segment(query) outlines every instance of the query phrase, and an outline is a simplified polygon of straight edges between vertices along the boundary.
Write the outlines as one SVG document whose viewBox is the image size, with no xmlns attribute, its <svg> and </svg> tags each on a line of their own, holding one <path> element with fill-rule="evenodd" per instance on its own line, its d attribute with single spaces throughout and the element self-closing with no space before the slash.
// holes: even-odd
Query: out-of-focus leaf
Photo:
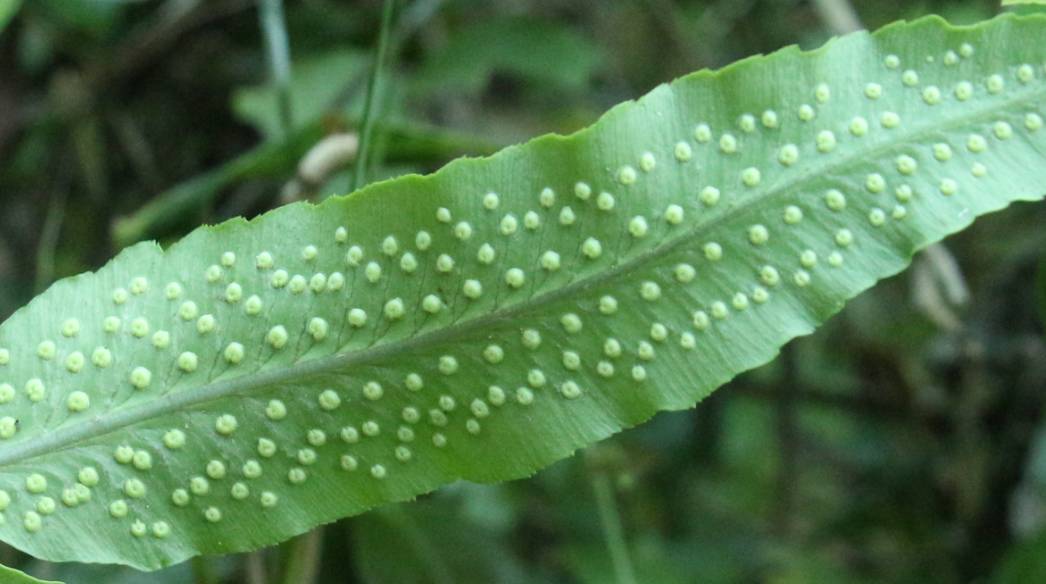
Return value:
<svg viewBox="0 0 1046 584">
<path fill-rule="evenodd" d="M 206 206 L 225 188 L 237 181 L 265 176 L 289 176 L 298 159 L 323 135 L 318 125 L 301 130 L 285 141 L 265 143 L 212 170 L 188 180 L 157 196 L 134 214 L 117 220 L 113 228 L 113 236 L 118 245 L 124 246 L 150 236 L 154 237 L 182 221 L 193 218 L 195 213 Z"/>
<path fill-rule="evenodd" d="M 200 584 L 193 572 L 192 564 L 188 562 L 146 574 L 128 567 L 99 564 L 69 563 L 47 564 L 49 569 L 48 576 L 69 584 Z M 208 566 L 221 582 L 240 582 L 232 578 L 242 566 L 242 556 L 207 557 Z M 31 563 L 26 567 L 31 571 L 36 571 L 36 565 Z M 7 584 L 5 580 L 0 579 L 0 584 Z M 45 564 L 41 560 L 34 564 Z"/>
<path fill-rule="evenodd" d="M 17 58 L 20 69 L 28 73 L 40 74 L 46 70 L 55 57 L 56 34 L 54 30 L 41 19 L 35 18 L 23 18 L 18 31 L 17 50 Z"/>
<path fill-rule="evenodd" d="M 770 567 L 763 568 L 766 576 L 764 581 L 776 584 L 805 584 L 813 582 L 830 582 L 834 584 L 873 584 L 870 580 L 862 579 L 854 573 L 846 571 L 839 560 L 828 555 L 815 553 L 814 550 L 797 548 L 780 549 Z"/>
<path fill-rule="evenodd" d="M 630 550 L 631 557 L 636 575 L 636 580 L 641 583 L 676 584 L 685 584 L 696 581 L 707 582 L 715 581 L 707 579 L 694 580 L 691 572 L 674 561 L 680 558 L 672 558 L 667 555 L 668 547 L 667 542 L 658 542 L 652 545 Z M 577 581 L 583 584 L 598 584 L 611 583 L 620 581 L 608 556 L 605 544 L 595 542 L 585 545 L 573 545 L 567 550 L 566 563 L 571 573 Z"/>
<path fill-rule="evenodd" d="M 418 75 L 415 88 L 419 91 L 447 90 L 469 92 L 482 88 L 494 72 L 505 72 L 519 76 L 530 82 L 546 85 L 545 90 L 551 92 L 567 90 L 575 91 L 585 87 L 603 60 L 599 47 L 569 27 L 560 24 L 520 18 L 490 20 L 473 25 L 454 34 L 446 46 L 428 61 Z"/>
<path fill-rule="evenodd" d="M 328 111 L 348 83 L 366 71 L 368 60 L 366 54 L 351 50 L 339 50 L 305 59 L 294 63 L 292 70 L 291 95 L 292 118 L 296 127 L 301 127 L 315 121 Z M 232 97 L 232 107 L 235 114 L 243 122 L 251 125 L 268 138 L 280 136 L 281 129 L 276 87 L 270 84 L 238 89 Z"/>
<path fill-rule="evenodd" d="M 990 584 L 1025 584 L 1046 582 L 1046 532 L 1038 537 L 1023 543 L 1015 545 L 1003 558 L 995 572 L 989 580 Z"/>
<path fill-rule="evenodd" d="M 107 33 L 119 17 L 129 2 L 125 0 L 33 0 L 32 7 L 42 9 L 50 19 L 66 28 L 96 37 L 100 37 Z"/>
<path fill-rule="evenodd" d="M 11 20 L 18 12 L 22 4 L 22 0 L 0 0 L 0 32 L 1 34 Z"/>
<path fill-rule="evenodd" d="M 1046 5 L 1046 0 L 1003 0 L 1002 5 L 1005 6 L 1030 5 Z"/>
<path fill-rule="evenodd" d="M 40 580 L 17 570 L 0 565 L 0 583 L 5 584 L 61 584 L 57 582 Z"/>
<path fill-rule="evenodd" d="M 194 214 L 213 202 L 217 196 L 232 185 L 244 180 L 264 178 L 273 179 L 288 179 L 292 177 L 300 160 L 311 147 L 323 137 L 322 122 L 315 122 L 298 130 L 287 140 L 266 142 L 220 166 L 186 181 L 158 195 L 135 213 L 117 220 L 113 229 L 113 237 L 118 246 L 123 247 L 150 237 L 159 237 L 180 222 L 195 221 Z M 473 136 L 414 122 L 378 121 L 375 127 L 386 139 L 389 146 L 384 159 L 390 163 L 447 159 L 466 154 L 473 155 L 489 154 L 502 145 L 480 136 Z M 352 121 L 342 119 L 343 125 L 353 125 Z"/>
<path fill-rule="evenodd" d="M 399 505 L 361 516 L 353 521 L 353 550 L 358 570 L 367 584 L 483 584 L 495 582 L 502 584 L 520 584 L 531 582 L 509 549 L 488 530 L 453 513 L 447 505 L 439 506 L 424 502 L 414 502 L 408 510 Z"/>
<path fill-rule="evenodd" d="M 1010 530 L 1019 537 L 1029 537 L 1044 531 L 1046 524 L 1046 424 L 1037 431 L 1028 453 L 1021 482 L 1014 490 L 1011 498 L 1009 516 Z"/>
</svg>

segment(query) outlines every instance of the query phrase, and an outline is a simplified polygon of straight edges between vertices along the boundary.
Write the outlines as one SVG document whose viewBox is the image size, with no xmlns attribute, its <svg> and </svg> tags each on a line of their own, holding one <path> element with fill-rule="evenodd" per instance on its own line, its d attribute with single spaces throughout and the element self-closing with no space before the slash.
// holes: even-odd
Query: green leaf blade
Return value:
<svg viewBox="0 0 1046 584">
<path fill-rule="evenodd" d="M 456 161 L 432 176 L 395 179 L 317 206 L 290 205 L 260 218 L 197 230 L 165 252 L 150 244 L 135 245 L 98 272 L 59 282 L 0 327 L 0 345 L 11 352 L 0 374 L 13 393 L 0 412 L 19 424 L 0 444 L 0 488 L 10 496 L 0 538 L 43 559 L 114 562 L 153 569 L 198 554 L 251 550 L 388 501 L 406 500 L 458 479 L 491 482 L 521 477 L 661 410 L 688 408 L 736 374 L 772 359 L 784 342 L 811 331 L 857 293 L 906 267 L 913 252 L 1014 201 L 1042 199 L 1046 182 L 1045 50 L 1040 43 L 1046 17 L 1005 17 L 976 27 L 954 28 L 935 18 L 843 38 L 812 54 L 790 49 L 711 73 L 694 74 L 611 111 L 596 125 L 571 137 L 547 136 L 486 159 Z M 70 410 L 75 390 L 91 397 L 86 411 Z M 94 468 L 99 481 L 78 481 L 85 468 Z"/>
<path fill-rule="evenodd" d="M 0 34 L 4 30 L 11 21 L 17 14 L 20 9 L 22 4 L 22 0 L 0 0 Z"/>
<path fill-rule="evenodd" d="M 0 580 L 6 584 L 62 584 L 55 581 L 46 581 L 35 578 L 15 569 L 0 565 Z"/>
</svg>

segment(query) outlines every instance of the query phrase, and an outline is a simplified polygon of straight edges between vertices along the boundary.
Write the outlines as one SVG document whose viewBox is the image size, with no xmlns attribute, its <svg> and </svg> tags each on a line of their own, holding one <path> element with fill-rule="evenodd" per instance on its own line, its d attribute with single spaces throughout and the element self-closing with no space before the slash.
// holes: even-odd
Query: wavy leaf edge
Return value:
<svg viewBox="0 0 1046 584">
<path fill-rule="evenodd" d="M 125 249 L 100 269 L 61 280 L 13 314 L 8 322 L 49 306 L 48 302 L 62 290 L 96 278 L 122 264 L 164 262 L 184 248 L 191 250 L 190 238 L 219 237 L 248 229 L 257 229 L 292 218 L 297 214 L 333 212 L 339 206 L 379 204 L 389 192 L 402 188 L 422 193 L 444 181 L 454 182 L 456 176 L 474 174 L 481 176 L 494 164 L 537 149 L 550 149 L 582 140 L 630 113 L 656 103 L 658 96 L 693 80 L 704 79 L 711 83 L 725 79 L 755 63 L 767 64 L 793 56 L 809 59 L 828 52 L 842 40 L 837 38 L 814 50 L 804 52 L 795 46 L 786 47 L 767 56 L 759 55 L 749 57 L 716 71 L 702 70 L 657 87 L 643 97 L 614 106 L 590 126 L 569 135 L 548 134 L 484 157 L 458 159 L 429 175 L 410 175 L 376 183 L 343 197 L 333 198 L 316 205 L 307 202 L 297 203 L 273 210 L 251 219 L 236 218 L 211 226 L 202 226 L 164 251 L 156 242 L 143 242 Z M 613 420 L 597 423 L 579 443 L 550 445 L 523 465 L 498 470 L 492 476 L 479 472 L 461 472 L 461 468 L 444 469 L 442 474 L 412 490 L 395 492 L 363 504 L 356 513 L 384 502 L 407 500 L 443 485 L 448 477 L 483 482 L 497 482 L 530 476 L 548 464 L 570 455 L 578 449 L 647 420 L 659 411 L 692 408 L 711 390 L 672 397 L 657 404 L 648 403 L 638 410 L 608 414 Z M 940 17 L 930 16 L 910 22 L 901 21 L 887 26 L 874 33 L 860 32 L 842 38 L 876 38 L 906 27 L 931 26 L 947 31 L 976 32 L 1002 21 L 1046 22 L 1046 18 L 1035 16 L 1004 16 L 971 26 L 952 26 Z M 847 291 L 844 301 L 857 295 L 877 281 L 900 272 L 909 264 L 913 253 L 934 241 L 926 238 L 911 243 L 907 255 L 882 267 L 870 278 L 866 273 L 861 286 Z M 242 380 L 244 385 L 264 388 L 271 383 L 252 379 L 257 373 L 220 382 L 211 382 L 192 391 L 199 395 L 221 383 L 229 383 L 220 395 L 179 405 L 194 405 L 222 397 L 239 395 L 236 380 Z M 778 344 L 770 351 L 765 351 L 745 361 L 744 368 L 735 370 L 730 377 L 773 360 L 784 344 Z M 220 551 L 243 551 L 259 547 L 259 542 L 276 543 L 286 538 L 282 533 L 229 547 Z M 815 321 L 820 323 L 843 307 L 842 301 L 820 308 Z M 349 358 L 354 352 L 343 353 L 340 348 L 329 356 L 302 361 L 303 365 L 316 364 L 317 360 Z M 148 569 L 164 565 L 164 561 L 135 561 L 122 558 L 132 566 Z M 971 213 L 964 221 L 948 226 L 944 232 L 948 234 L 961 230 L 980 213 Z M 814 326 L 794 326 L 786 332 L 793 338 L 813 332 Z M 1000 200 L 985 203 L 985 210 L 997 210 L 1012 202 Z M 386 343 L 399 352 L 412 341 L 399 339 Z M 1042 193 L 1030 192 L 1011 197 L 1015 200 L 1042 198 Z M 15 455 L 0 450 L 0 465 L 12 463 Z M 55 445 L 42 440 L 27 447 L 42 451 Z M 154 406 L 162 411 L 179 404 L 175 401 Z M 91 559 L 58 553 L 56 557 L 86 561 Z M 183 552 L 181 557 L 175 556 L 167 560 L 185 559 L 191 555 Z M 440 334 L 439 330 L 422 334 Z M 385 341 L 376 341 L 380 348 Z M 724 224 L 729 220 L 719 217 Z"/>
</svg>

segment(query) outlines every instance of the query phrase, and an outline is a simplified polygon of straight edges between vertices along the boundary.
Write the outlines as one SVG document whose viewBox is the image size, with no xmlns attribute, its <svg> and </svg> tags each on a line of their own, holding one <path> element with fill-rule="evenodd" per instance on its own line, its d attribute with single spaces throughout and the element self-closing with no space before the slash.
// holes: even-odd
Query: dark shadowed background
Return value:
<svg viewBox="0 0 1046 584">
<path fill-rule="evenodd" d="M 608 543 L 619 520 L 638 583 L 743 582 L 1046 582 L 1046 339 L 1046 204 L 1018 206 L 986 219 L 917 260 L 913 268 L 861 296 L 813 336 L 791 343 L 775 363 L 740 377 L 692 411 L 664 415 L 522 481 L 497 486 L 455 485 L 410 504 L 395 505 L 339 522 L 287 544 L 247 556 L 208 558 L 148 576 L 116 568 L 43 564 L 0 544 L 0 562 L 73 583 L 520 583 L 614 583 Z M 287 0 L 281 24 L 276 1 L 259 0 L 0 0 L 0 319 L 58 278 L 97 268 L 121 248 L 142 238 L 171 242 L 195 226 L 239 215 L 253 216 L 282 203 L 346 193 L 353 182 L 354 148 L 381 20 L 380 1 Z M 855 22 L 845 2 L 782 0 L 399 0 L 374 111 L 374 142 L 362 183 L 411 172 L 429 172 L 460 155 L 480 155 L 545 132 L 570 132 L 593 122 L 606 108 L 687 72 L 795 44 L 813 48 Z M 897 19 L 938 13 L 957 23 L 975 22 L 999 12 L 993 0 L 855 1 L 859 22 L 872 29 Z M 279 37 L 289 38 L 289 83 L 280 83 Z"/>
</svg>

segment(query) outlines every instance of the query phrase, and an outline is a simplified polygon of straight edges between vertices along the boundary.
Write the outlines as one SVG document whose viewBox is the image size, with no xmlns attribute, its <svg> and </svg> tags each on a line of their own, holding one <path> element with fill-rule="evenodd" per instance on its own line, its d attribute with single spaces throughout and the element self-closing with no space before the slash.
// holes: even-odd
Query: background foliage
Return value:
<svg viewBox="0 0 1046 584">
<path fill-rule="evenodd" d="M 1025 582 L 1046 579 L 1046 424 L 1042 424 L 1046 363 L 1046 207 L 1023 205 L 984 219 L 947 244 L 962 273 L 952 270 L 948 255 L 927 255 L 911 270 L 859 298 L 814 336 L 794 342 L 774 364 L 745 375 L 690 412 L 667 414 L 524 481 L 493 487 L 458 484 L 412 504 L 387 507 L 251 556 L 208 559 L 148 576 L 103 567 L 46 565 L 4 548 L 0 561 L 43 577 L 79 582 L 389 582 L 608 582 L 615 576 L 607 551 L 607 517 L 616 506 L 637 581 Z M 299 161 L 321 138 L 357 128 L 381 13 L 380 1 L 301 0 L 284 6 L 291 50 L 290 125 L 281 113 L 256 5 L 248 0 L 47 0 L 0 2 L 0 315 L 5 317 L 54 279 L 97 267 L 125 244 L 148 236 L 170 241 L 199 223 L 261 212 L 293 197 L 319 198 L 349 190 L 351 159 L 317 182 L 295 178 Z M 546 131 L 568 132 L 591 122 L 606 108 L 683 73 L 794 43 L 815 47 L 837 26 L 813 5 L 795 0 L 619 0 L 614 2 L 419 0 L 400 3 L 379 99 L 369 179 L 432 170 L 460 154 L 480 154 Z M 934 11 L 960 24 L 995 14 L 996 2 L 976 0 L 909 2 L 859 2 L 859 17 L 868 28 Z"/>
</svg>

